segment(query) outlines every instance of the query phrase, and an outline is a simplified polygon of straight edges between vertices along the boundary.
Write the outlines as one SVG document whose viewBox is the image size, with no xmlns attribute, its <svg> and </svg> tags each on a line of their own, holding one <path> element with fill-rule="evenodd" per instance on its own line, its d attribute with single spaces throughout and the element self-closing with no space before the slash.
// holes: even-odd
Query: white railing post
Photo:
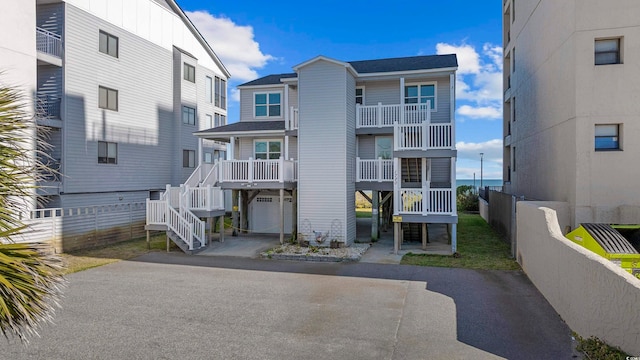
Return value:
<svg viewBox="0 0 640 360">
<path fill-rule="evenodd" d="M 360 157 L 356 157 L 356 180 L 357 182 L 361 182 L 362 180 L 361 171 L 362 173 L 362 165 Z"/>
<path fill-rule="evenodd" d="M 254 161 L 252 157 L 250 157 L 248 161 L 248 167 L 247 172 L 248 182 L 250 183 L 254 182 L 254 173 L 253 175 L 254 169 Z"/>
<path fill-rule="evenodd" d="M 383 159 L 380 157 L 379 156 L 377 163 L 377 178 L 378 182 L 382 182 L 383 176 Z"/>
<path fill-rule="evenodd" d="M 377 105 L 376 116 L 376 123 L 377 127 L 381 127 L 382 125 L 382 103 L 380 102 L 379 101 Z"/>
<path fill-rule="evenodd" d="M 356 128 L 360 128 L 362 126 L 361 122 L 362 116 L 361 111 L 361 105 L 357 103 L 356 106 Z"/>
<path fill-rule="evenodd" d="M 284 159 L 281 155 L 279 158 L 278 165 L 278 178 L 280 183 L 283 183 L 284 181 Z"/>
<path fill-rule="evenodd" d="M 399 214 L 400 210 L 400 178 L 399 171 L 401 171 L 400 162 L 400 158 L 394 158 L 394 168 L 393 172 L 394 190 L 394 214 Z"/>
</svg>

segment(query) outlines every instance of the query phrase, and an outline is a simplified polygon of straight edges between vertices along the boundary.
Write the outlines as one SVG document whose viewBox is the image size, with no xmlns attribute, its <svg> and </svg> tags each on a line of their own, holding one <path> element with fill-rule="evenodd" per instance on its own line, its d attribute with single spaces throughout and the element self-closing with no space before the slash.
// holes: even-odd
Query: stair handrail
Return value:
<svg viewBox="0 0 640 360">
<path fill-rule="evenodd" d="M 167 224 L 168 228 L 179 236 L 179 238 L 187 244 L 189 250 L 193 250 L 193 240 L 194 238 L 193 233 L 194 229 L 193 225 L 188 222 L 179 212 L 172 207 L 168 205 L 168 220 Z"/>
<path fill-rule="evenodd" d="M 219 176 L 219 172 L 218 168 L 220 163 L 217 159 L 210 170 L 206 175 L 201 183 L 201 186 L 205 186 L 210 185 L 214 186 L 218 183 L 219 179 L 218 174 Z"/>
<path fill-rule="evenodd" d="M 191 195 L 190 187 L 186 185 L 181 186 L 180 206 L 179 213 L 190 225 L 192 229 L 191 238 L 191 242 L 193 245 L 193 238 L 198 239 L 202 247 L 203 246 L 206 245 L 205 223 L 196 216 L 190 209 L 192 207 L 190 194 Z"/>
<path fill-rule="evenodd" d="M 203 165 L 199 165 L 196 168 L 184 183 L 183 185 L 187 185 L 193 187 L 197 186 L 200 182 L 202 178 L 201 174 L 202 166 Z"/>
</svg>

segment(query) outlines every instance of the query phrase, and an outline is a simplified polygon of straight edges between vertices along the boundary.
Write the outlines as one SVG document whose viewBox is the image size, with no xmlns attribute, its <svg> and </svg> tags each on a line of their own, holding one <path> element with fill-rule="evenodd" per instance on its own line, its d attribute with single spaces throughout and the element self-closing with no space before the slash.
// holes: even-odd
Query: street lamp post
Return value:
<svg viewBox="0 0 640 360">
<path fill-rule="evenodd" d="M 480 181 L 480 188 L 484 187 L 483 186 L 483 157 L 484 153 L 480 153 L 481 160 L 481 164 Z"/>
</svg>

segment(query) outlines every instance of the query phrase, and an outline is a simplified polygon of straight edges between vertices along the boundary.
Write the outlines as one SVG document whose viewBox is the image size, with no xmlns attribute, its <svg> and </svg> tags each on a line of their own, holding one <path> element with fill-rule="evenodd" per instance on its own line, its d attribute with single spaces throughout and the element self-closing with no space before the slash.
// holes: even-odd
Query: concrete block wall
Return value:
<svg viewBox="0 0 640 360">
<path fill-rule="evenodd" d="M 553 202 L 533 202 L 519 201 L 517 205 L 517 259 L 527 275 L 571 329 L 584 337 L 596 336 L 611 345 L 619 347 L 631 355 L 640 355 L 640 280 L 636 278 L 611 262 L 565 238 L 561 230 L 560 223 L 566 223 L 569 216 L 569 207 L 567 203 Z"/>
</svg>

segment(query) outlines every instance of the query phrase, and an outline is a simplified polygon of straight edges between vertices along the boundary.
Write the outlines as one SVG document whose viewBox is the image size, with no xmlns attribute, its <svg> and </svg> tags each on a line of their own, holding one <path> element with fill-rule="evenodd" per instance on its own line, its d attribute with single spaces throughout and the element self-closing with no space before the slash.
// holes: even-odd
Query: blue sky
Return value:
<svg viewBox="0 0 640 360">
<path fill-rule="evenodd" d="M 292 67 L 318 55 L 322 55 L 346 61 L 434 54 L 456 53 L 458 57 L 456 127 L 456 137 L 458 153 L 457 178 L 480 177 L 480 153 L 484 152 L 484 178 L 499 179 L 502 175 L 502 94 L 501 1 L 454 0 L 450 1 L 425 0 L 412 2 L 350 1 L 329 1 L 309 3 L 286 1 L 229 1 L 177 0 L 180 5 L 228 68 L 232 75 L 229 85 L 229 123 L 238 121 L 237 85 L 269 74 L 292 72 Z"/>
</svg>

